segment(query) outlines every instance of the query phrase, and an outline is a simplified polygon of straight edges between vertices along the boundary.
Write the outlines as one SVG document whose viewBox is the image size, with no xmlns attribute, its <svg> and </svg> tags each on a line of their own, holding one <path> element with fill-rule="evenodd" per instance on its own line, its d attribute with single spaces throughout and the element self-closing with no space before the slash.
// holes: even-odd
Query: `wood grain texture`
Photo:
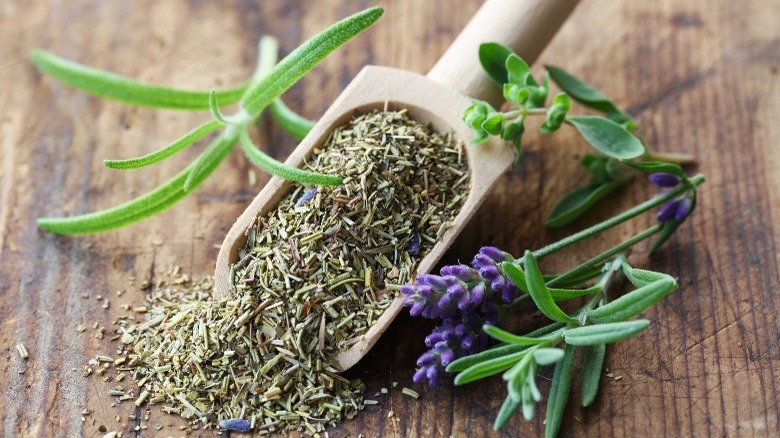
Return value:
<svg viewBox="0 0 780 438">
<path fill-rule="evenodd" d="M 111 331 L 111 322 L 124 313 L 118 306 L 143 302 L 142 280 L 153 280 L 175 263 L 194 276 L 212 273 L 218 246 L 234 220 L 268 178 L 262 174 L 253 188 L 246 177 L 252 166 L 235 153 L 198 192 L 167 212 L 125 230 L 75 238 L 50 235 L 35 228 L 38 216 L 80 213 L 114 205 L 153 188 L 198 154 L 198 147 L 151 169 L 121 173 L 103 168 L 101 159 L 129 157 L 152 151 L 209 117 L 205 114 L 137 109 L 87 96 L 39 75 L 27 60 L 28 50 L 39 46 L 79 62 L 159 83 L 202 89 L 237 84 L 252 73 L 257 39 L 264 33 L 276 35 L 285 53 L 330 23 L 370 4 L 366 2 L 320 1 L 316 8 L 305 2 L 103 1 L 76 0 L 61 2 L 11 0 L 0 3 L 0 293 L 0 436 L 96 436 L 101 424 L 133 436 L 132 403 L 111 407 L 105 382 L 80 376 L 87 357 L 111 352 L 109 343 L 92 337 L 95 322 Z M 585 410 L 572 401 L 562 436 L 778 436 L 780 362 L 778 313 L 780 189 L 780 75 L 780 4 L 772 0 L 661 2 L 583 0 L 539 61 L 562 66 L 588 80 L 636 115 L 650 143 L 660 150 L 693 153 L 699 160 L 699 169 L 708 176 L 696 215 L 648 265 L 678 277 L 681 289 L 644 313 L 654 323 L 640 336 L 607 348 L 607 368 L 623 380 L 605 379 L 595 405 Z M 500 434 L 489 429 L 506 392 L 499 378 L 482 385 L 428 389 L 410 383 L 415 359 L 424 349 L 422 334 L 432 326 L 402 314 L 365 360 L 349 373 L 366 381 L 370 396 L 384 386 L 391 390 L 378 404 L 331 432 L 330 436 L 536 436 L 542 429 L 540 416 L 529 423 L 515 417 Z M 319 117 L 364 64 L 386 65 L 426 73 L 479 6 L 479 1 L 458 2 L 397 0 L 382 2 L 387 13 L 374 28 L 336 53 L 286 95 L 290 106 L 311 117 Z M 468 261 L 482 244 L 493 244 L 517 254 L 555 239 L 572 230 L 544 231 L 540 224 L 560 196 L 587 177 L 576 162 L 588 148 L 569 130 L 544 139 L 530 134 L 522 163 L 508 174 L 445 257 L 445 262 Z M 549 269 L 562 268 L 652 222 L 650 216 L 544 262 Z M 264 119 L 258 129 L 268 152 L 283 159 L 296 145 Z M 614 194 L 615 212 L 655 193 L 648 184 L 637 183 Z M 153 436 L 155 422 L 166 425 L 165 435 L 181 435 L 179 420 L 153 409 L 140 436 Z M 527 307 L 519 309 L 513 327 L 532 328 L 538 321 Z M 423 395 L 417 402 L 399 393 L 402 386 L 414 387 Z M 31 359 L 22 362 L 14 350 L 17 343 L 26 344 Z M 97 294 L 111 299 L 111 309 L 101 309 Z M 85 408 L 96 410 L 82 424 L 81 411 Z M 597 221 L 599 215 L 589 215 L 577 227 Z M 75 330 L 79 323 L 89 327 L 82 335 Z"/>
</svg>

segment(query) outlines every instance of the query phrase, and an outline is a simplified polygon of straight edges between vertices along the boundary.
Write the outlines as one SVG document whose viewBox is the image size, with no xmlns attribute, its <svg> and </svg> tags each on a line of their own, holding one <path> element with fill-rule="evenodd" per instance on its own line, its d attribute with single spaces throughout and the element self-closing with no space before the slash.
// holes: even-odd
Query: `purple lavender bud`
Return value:
<svg viewBox="0 0 780 438">
<path fill-rule="evenodd" d="M 506 303 L 510 303 L 514 301 L 519 295 L 519 290 L 514 283 L 508 280 L 501 290 L 502 300 Z"/>
<path fill-rule="evenodd" d="M 502 272 L 494 265 L 490 265 L 488 266 L 483 266 L 478 269 L 480 276 L 486 280 L 491 281 L 491 282 L 497 279 L 502 279 Z"/>
<path fill-rule="evenodd" d="M 444 337 L 442 331 L 437 328 L 430 334 L 425 338 L 425 342 L 426 346 L 432 348 L 436 345 L 444 341 Z"/>
<path fill-rule="evenodd" d="M 316 196 L 317 192 L 317 187 L 315 187 L 305 192 L 297 201 L 294 207 L 298 207 L 310 201 Z"/>
<path fill-rule="evenodd" d="M 458 282 L 449 286 L 446 293 L 451 296 L 455 300 L 459 300 L 467 293 L 465 286 L 462 282 Z"/>
<path fill-rule="evenodd" d="M 507 278 L 502 275 L 504 274 L 499 274 L 499 276 L 498 276 L 491 281 L 491 288 L 495 291 L 502 291 L 508 283 L 510 283 Z"/>
<path fill-rule="evenodd" d="M 476 285 L 471 289 L 470 300 L 473 305 L 480 305 L 486 300 L 488 293 L 487 295 L 486 287 L 484 283 L 480 283 Z"/>
<path fill-rule="evenodd" d="M 507 260 L 507 254 L 496 247 L 487 246 L 480 249 L 479 254 L 487 257 L 491 259 L 496 263 L 500 263 Z"/>
<path fill-rule="evenodd" d="M 474 279 L 477 275 L 476 271 L 470 267 L 465 265 L 459 264 L 461 265 L 452 265 L 444 266 L 440 271 L 443 276 L 454 277 L 461 281 L 469 281 Z"/>
<path fill-rule="evenodd" d="M 433 288 L 429 286 L 425 285 L 424 285 L 417 288 L 417 294 L 426 300 L 429 300 L 433 298 L 435 294 L 435 292 Z"/>
<path fill-rule="evenodd" d="M 420 243 L 420 239 L 418 235 L 413 235 L 410 239 L 407 245 L 406 251 L 410 256 L 417 257 L 420 255 L 421 247 Z"/>
<path fill-rule="evenodd" d="M 402 285 L 400 289 L 401 294 L 409 296 L 417 295 L 417 289 L 415 286 L 411 285 Z"/>
<path fill-rule="evenodd" d="M 653 173 L 649 175 L 649 180 L 654 184 L 660 187 L 665 188 L 671 188 L 676 186 L 680 183 L 680 179 L 676 176 L 672 174 L 666 173 Z"/>
<path fill-rule="evenodd" d="M 455 354 L 452 350 L 448 349 L 441 353 L 441 361 L 442 365 L 446 367 L 447 365 L 456 359 L 456 355 Z"/>
<path fill-rule="evenodd" d="M 461 348 L 469 354 L 472 354 L 471 350 L 473 346 L 475 338 L 474 337 L 471 333 L 466 333 L 463 337 L 461 341 Z"/>
<path fill-rule="evenodd" d="M 420 368 L 414 375 L 412 380 L 416 383 L 421 383 L 427 379 L 427 368 Z"/>
<path fill-rule="evenodd" d="M 657 215 L 657 219 L 661 222 L 667 222 L 673 219 L 677 212 L 681 199 L 673 199 L 662 206 Z"/>
<path fill-rule="evenodd" d="M 423 314 L 427 307 L 425 302 L 423 301 L 415 301 L 411 306 L 410 311 L 410 315 L 413 316 L 419 316 Z"/>
<path fill-rule="evenodd" d="M 419 359 L 418 358 L 417 365 L 422 367 L 424 366 L 428 366 L 432 364 L 437 360 L 437 356 L 433 353 L 429 352 L 425 352 Z"/>
<path fill-rule="evenodd" d="M 251 427 L 251 421 L 244 419 L 227 419 L 219 422 L 219 427 L 226 430 L 243 433 L 249 432 Z"/>
<path fill-rule="evenodd" d="M 680 221 L 684 220 L 687 217 L 691 210 L 692 205 L 692 201 L 689 197 L 684 197 L 680 202 L 675 213 L 675 220 Z"/>
<path fill-rule="evenodd" d="M 453 303 L 453 298 L 452 296 L 448 294 L 444 294 L 439 300 L 438 302 L 438 306 L 441 310 L 446 311 L 450 309 L 452 307 Z"/>
<path fill-rule="evenodd" d="M 484 324 L 497 325 L 499 320 L 499 309 L 498 305 L 492 302 L 487 302 L 484 307 L 485 319 Z"/>
<path fill-rule="evenodd" d="M 435 386 L 439 384 L 440 382 L 439 371 L 438 367 L 429 367 L 426 372 L 426 377 L 428 381 L 431 386 Z"/>
<path fill-rule="evenodd" d="M 434 289 L 446 289 L 447 284 L 442 277 L 436 275 L 430 274 L 422 274 L 416 277 L 416 281 L 419 286 L 429 286 Z"/>
<path fill-rule="evenodd" d="M 472 265 L 475 269 L 481 273 L 482 270 L 488 268 L 496 268 L 496 262 L 488 256 L 481 254 L 477 254 L 472 261 Z"/>
</svg>

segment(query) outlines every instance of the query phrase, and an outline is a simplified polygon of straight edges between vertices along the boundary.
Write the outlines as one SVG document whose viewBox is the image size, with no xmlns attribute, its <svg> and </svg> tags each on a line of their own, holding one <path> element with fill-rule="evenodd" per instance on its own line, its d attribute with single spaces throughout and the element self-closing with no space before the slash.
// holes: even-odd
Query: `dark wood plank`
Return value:
<svg viewBox="0 0 780 438">
<path fill-rule="evenodd" d="M 236 153 L 196 194 L 161 215 L 124 230 L 94 236 L 58 237 L 37 230 L 35 217 L 91 211 L 116 204 L 153 188 L 198 154 L 198 147 L 154 168 L 136 172 L 115 172 L 102 167 L 103 158 L 133 156 L 156 149 L 209 115 L 137 109 L 91 97 L 39 75 L 26 60 L 30 48 L 43 47 L 74 60 L 154 82 L 205 89 L 238 83 L 252 72 L 256 39 L 266 33 L 278 36 L 285 53 L 328 24 L 363 7 L 369 2 L 238 2 L 229 7 L 215 2 L 107 2 L 79 0 L 51 4 L 13 0 L 0 4 L 0 79 L 4 85 L 0 98 L 0 320 L 0 412 L 3 436 L 98 435 L 100 425 L 132 434 L 136 423 L 126 421 L 133 405 L 110 406 L 107 383 L 80 376 L 88 357 L 111 350 L 108 341 L 95 339 L 92 323 L 107 327 L 122 313 L 118 306 L 143 302 L 142 280 L 153 281 L 174 264 L 197 277 L 211 273 L 218 246 L 231 223 L 267 178 L 259 173 L 257 186 L 248 186 L 250 165 Z M 589 80 L 637 116 L 650 144 L 661 150 L 693 153 L 707 177 L 696 216 L 649 265 L 678 277 L 681 289 L 645 313 L 654 323 L 643 335 L 608 348 L 607 368 L 622 380 L 605 379 L 595 406 L 582 410 L 574 393 L 562 436 L 773 436 L 778 434 L 778 288 L 780 282 L 777 223 L 780 214 L 780 98 L 780 31 L 780 5 L 770 0 L 666 2 L 584 0 L 540 60 L 559 65 Z M 499 378 L 479 385 L 430 389 L 410 383 L 415 359 L 425 348 L 421 340 L 432 324 L 402 315 L 372 353 L 348 375 L 364 379 L 370 396 L 384 386 L 392 391 L 355 419 L 330 432 L 332 436 L 534 436 L 542 431 L 541 414 L 530 423 L 515 417 L 501 434 L 489 430 L 506 391 Z M 328 59 L 285 96 L 290 106 L 313 118 L 321 114 L 362 66 L 371 62 L 425 73 L 480 4 L 476 1 L 462 2 L 397 0 L 381 2 L 388 10 L 378 25 Z M 507 176 L 444 261 L 468 261 L 482 244 L 498 245 L 518 255 L 573 230 L 543 231 L 541 222 L 559 197 L 586 177 L 576 162 L 588 149 L 569 131 L 548 138 L 530 135 L 522 164 Z M 550 269 L 563 267 L 652 222 L 649 217 L 545 262 Z M 265 119 L 260 125 L 261 137 L 271 154 L 283 158 L 296 145 Z M 639 182 L 616 194 L 615 211 L 653 195 L 653 188 Z M 151 435 L 157 422 L 175 435 L 182 421 L 153 410 L 143 436 Z M 529 307 L 520 307 L 511 326 L 527 328 L 539 323 Z M 423 394 L 418 402 L 399 393 L 402 386 L 412 386 Z M 26 345 L 31 359 L 23 362 L 14 351 L 17 342 Z M 97 296 L 110 297 L 112 307 L 103 311 Z M 94 410 L 82 424 L 82 408 Z M 598 220 L 594 214 L 577 226 Z"/>
</svg>

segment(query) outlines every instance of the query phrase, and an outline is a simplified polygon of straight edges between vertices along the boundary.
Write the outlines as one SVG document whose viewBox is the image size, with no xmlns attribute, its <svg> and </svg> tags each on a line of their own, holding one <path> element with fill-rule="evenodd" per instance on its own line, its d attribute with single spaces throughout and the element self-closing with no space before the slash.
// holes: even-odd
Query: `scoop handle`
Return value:
<svg viewBox="0 0 780 438">
<path fill-rule="evenodd" d="M 529 64 L 533 63 L 555 34 L 580 0 L 487 0 L 427 75 L 430 79 L 455 89 L 467 96 L 485 101 L 495 106 L 501 102 L 501 90 L 489 79 L 480 66 L 478 52 L 480 44 L 487 42 L 496 42 L 511 48 Z"/>
</svg>

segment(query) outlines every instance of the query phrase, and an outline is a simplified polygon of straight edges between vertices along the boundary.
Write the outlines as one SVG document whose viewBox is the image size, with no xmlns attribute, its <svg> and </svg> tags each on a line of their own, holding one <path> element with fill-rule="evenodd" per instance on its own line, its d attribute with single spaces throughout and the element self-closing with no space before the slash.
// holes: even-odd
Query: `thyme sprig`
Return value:
<svg viewBox="0 0 780 438">
<path fill-rule="evenodd" d="M 492 135 L 514 143 L 516 150 L 515 164 L 521 155 L 521 144 L 525 129 L 525 121 L 531 117 L 544 117 L 538 128 L 542 134 L 554 133 L 565 124 L 573 126 L 598 153 L 584 156 L 582 164 L 591 175 L 591 179 L 585 186 L 575 189 L 560 200 L 549 215 L 545 225 L 549 227 L 560 227 L 570 223 L 631 178 L 635 169 L 644 170 L 633 165 L 636 161 L 669 164 L 690 164 L 693 158 L 678 154 L 652 153 L 638 135 L 637 123 L 628 112 L 620 108 L 601 92 L 559 67 L 546 65 L 546 73 L 541 83 L 535 79 L 527 63 L 508 48 L 496 43 L 484 43 L 479 48 L 479 60 L 486 74 L 502 89 L 505 103 L 500 111 L 485 102 L 476 100 L 464 114 L 464 122 L 474 130 L 473 144 L 484 143 Z M 597 116 L 589 115 L 569 116 L 572 100 L 602 114 Z M 550 90 L 550 79 L 562 90 L 548 105 Z"/>
<path fill-rule="evenodd" d="M 343 181 L 339 176 L 323 175 L 287 166 L 265 154 L 252 145 L 248 135 L 248 129 L 267 107 L 283 129 L 299 140 L 307 134 L 313 123 L 296 114 L 284 105 L 279 96 L 333 51 L 373 24 L 383 13 L 383 8 L 373 7 L 341 20 L 305 42 L 277 64 L 278 45 L 273 38 L 265 37 L 260 41 L 258 69 L 251 79 L 238 87 L 207 92 L 182 90 L 140 82 L 120 75 L 99 70 L 60 58 L 49 52 L 37 49 L 32 52 L 32 61 L 40 70 L 65 83 L 95 95 L 139 106 L 185 110 L 209 110 L 214 119 L 201 125 L 158 151 L 136 158 L 104 161 L 105 166 L 114 169 L 135 169 L 156 164 L 182 151 L 208 135 L 220 131 L 198 158 L 173 178 L 148 193 L 119 206 L 92 213 L 63 218 L 38 218 L 38 225 L 45 230 L 62 234 L 81 234 L 102 232 L 126 226 L 163 211 L 182 199 L 209 177 L 240 141 L 248 159 L 265 171 L 301 183 L 319 185 L 339 185 Z M 220 112 L 219 105 L 228 105 L 239 102 L 239 111 L 227 117 Z"/>
</svg>

